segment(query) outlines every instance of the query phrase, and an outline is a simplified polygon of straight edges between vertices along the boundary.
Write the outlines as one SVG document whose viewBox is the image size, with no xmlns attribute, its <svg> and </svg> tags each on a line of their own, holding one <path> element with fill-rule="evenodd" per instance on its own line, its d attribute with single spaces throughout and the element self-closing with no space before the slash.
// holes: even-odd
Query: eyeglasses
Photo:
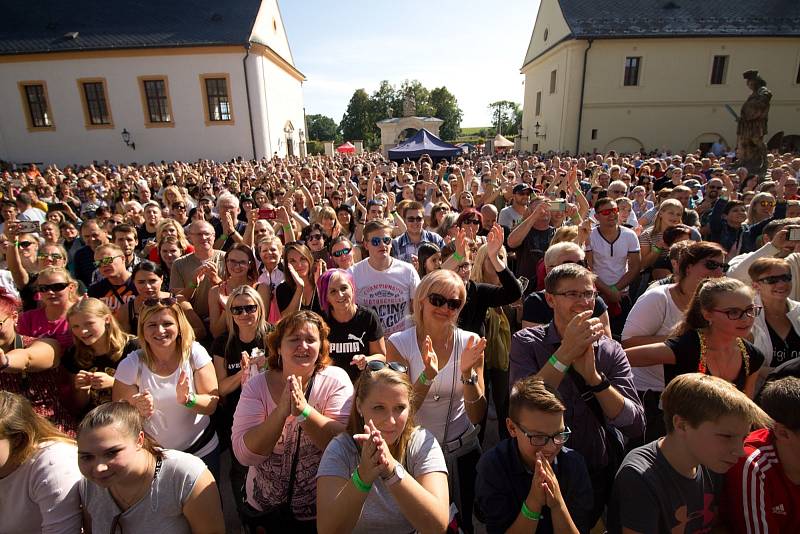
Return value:
<svg viewBox="0 0 800 534">
<path fill-rule="evenodd" d="M 786 282 L 788 283 L 792 282 L 792 274 L 783 274 L 781 275 L 768 276 L 761 279 L 757 280 L 757 282 L 772 285 L 782 282 Z"/>
<path fill-rule="evenodd" d="M 739 320 L 746 316 L 749 318 L 753 318 L 759 316 L 763 308 L 762 306 L 750 306 L 744 309 L 733 308 L 725 310 L 713 309 L 712 311 L 716 312 L 723 313 L 731 320 Z"/>
<path fill-rule="evenodd" d="M 596 209 L 596 213 L 603 216 L 616 215 L 620 212 L 618 208 L 605 208 L 607 209 L 597 210 Z"/>
<path fill-rule="evenodd" d="M 165 298 L 149 298 L 144 300 L 143 304 L 147 307 L 162 305 L 161 306 L 169 307 L 177 303 L 177 298 L 173 297 L 169 297 Z"/>
<path fill-rule="evenodd" d="M 216 235 L 214 233 L 204 232 L 195 232 L 191 234 L 202 238 L 212 238 Z"/>
<path fill-rule="evenodd" d="M 247 267 L 251 264 L 249 260 L 241 260 L 227 259 L 226 262 L 227 263 L 235 267 Z"/>
<path fill-rule="evenodd" d="M 434 307 L 440 308 L 446 305 L 452 311 L 458 310 L 462 306 L 462 301 L 459 299 L 449 299 L 440 294 L 432 293 L 427 296 L 429 301 Z"/>
<path fill-rule="evenodd" d="M 33 243 L 34 242 L 26 240 L 24 241 L 19 241 L 18 243 L 18 247 L 21 248 L 26 248 L 30 247 Z"/>
<path fill-rule="evenodd" d="M 39 252 L 37 255 L 37 259 L 42 260 L 50 259 L 53 261 L 59 261 L 64 259 L 64 257 L 59 253 L 49 253 Z"/>
<path fill-rule="evenodd" d="M 410 217 L 406 217 L 406 221 L 410 223 L 421 222 L 425 219 L 424 218 L 420 216 L 408 216 Z"/>
<path fill-rule="evenodd" d="M 116 255 L 118 256 L 114 256 L 104 257 L 99 260 L 96 260 L 93 262 L 95 267 L 106 266 L 111 264 L 116 258 L 121 258 L 125 256 L 121 255 Z"/>
<path fill-rule="evenodd" d="M 554 295 L 560 296 L 564 296 L 572 300 L 593 300 L 597 297 L 598 293 L 597 291 L 567 291 L 559 293 L 551 293 Z"/>
<path fill-rule="evenodd" d="M 311 234 L 308 236 L 308 240 L 310 241 L 314 241 L 323 239 L 323 238 L 322 234 Z"/>
<path fill-rule="evenodd" d="M 244 313 L 251 314 L 256 313 L 258 309 L 258 305 L 252 304 L 253 305 L 232 306 L 230 309 L 231 314 L 236 316 L 241 315 Z"/>
<path fill-rule="evenodd" d="M 370 243 L 375 247 L 380 246 L 381 243 L 385 244 L 383 245 L 388 245 L 392 242 L 392 238 L 387 236 L 383 236 L 385 237 L 375 237 L 371 238 Z"/>
<path fill-rule="evenodd" d="M 351 248 L 344 248 L 337 251 L 330 252 L 333 257 L 341 257 L 350 254 L 352 250 Z"/>
<path fill-rule="evenodd" d="M 541 447 L 545 447 L 551 440 L 555 445 L 560 446 L 567 442 L 571 434 L 571 430 L 565 426 L 565 430 L 552 435 L 529 433 L 521 427 L 519 423 L 515 422 L 514 423 L 517 428 L 529 441 L 532 446 Z"/>
<path fill-rule="evenodd" d="M 462 221 L 462 224 L 475 225 L 480 225 L 480 221 L 477 219 L 470 219 Z"/>
<path fill-rule="evenodd" d="M 457 266 L 457 271 L 461 272 L 465 272 L 470 271 L 472 267 L 472 263 L 470 262 L 464 262 Z"/>
<path fill-rule="evenodd" d="M 52 292 L 57 293 L 62 291 L 68 287 L 71 284 L 67 282 L 58 282 L 60 283 L 46 284 L 41 284 L 37 286 L 36 291 L 41 293 Z"/>
<path fill-rule="evenodd" d="M 723 273 L 727 272 L 729 268 L 729 264 L 715 261 L 713 260 L 708 260 L 703 263 L 707 270 L 713 271 L 721 269 Z"/>
<path fill-rule="evenodd" d="M 387 367 L 392 370 L 401 373 L 407 373 L 407 367 L 401 363 L 395 362 L 388 362 L 388 363 L 378 360 L 372 360 L 367 363 L 367 368 L 371 371 L 379 371 Z"/>
</svg>

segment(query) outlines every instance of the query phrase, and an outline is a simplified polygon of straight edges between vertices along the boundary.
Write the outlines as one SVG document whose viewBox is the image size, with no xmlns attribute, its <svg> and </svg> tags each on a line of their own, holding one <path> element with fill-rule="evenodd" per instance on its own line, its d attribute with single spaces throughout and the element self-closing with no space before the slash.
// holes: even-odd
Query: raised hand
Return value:
<svg viewBox="0 0 800 534">
<path fill-rule="evenodd" d="M 497 257 L 503 244 L 504 237 L 504 233 L 501 226 L 499 224 L 495 223 L 492 227 L 487 236 L 487 249 L 489 256 Z"/>
<path fill-rule="evenodd" d="M 604 334 L 603 326 L 599 319 L 591 317 L 593 310 L 587 310 L 576 315 L 568 324 L 562 337 L 562 346 L 557 350 L 558 358 L 563 364 L 568 365 L 584 354 L 588 348 Z"/>
<path fill-rule="evenodd" d="M 431 381 L 437 376 L 439 370 L 438 367 L 438 357 L 433 348 L 433 344 L 430 336 L 426 336 L 426 337 L 421 354 L 425 368 L 424 372 L 428 380 Z"/>
<path fill-rule="evenodd" d="M 289 273 L 293 280 L 295 284 L 295 286 L 302 289 L 305 285 L 305 282 L 301 276 L 297 272 L 295 268 L 289 263 Z"/>
<path fill-rule="evenodd" d="M 308 403 L 304 395 L 302 383 L 302 377 L 294 375 L 290 375 L 287 380 L 289 384 L 290 401 L 291 409 L 291 414 L 295 417 L 299 416 L 304 410 Z"/>
<path fill-rule="evenodd" d="M 383 466 L 381 462 L 381 451 L 378 446 L 379 440 L 382 440 L 379 432 L 375 431 L 368 425 L 364 425 L 364 434 L 356 434 L 352 437 L 356 443 L 360 445 L 361 449 L 360 461 L 358 467 L 359 476 L 364 483 L 371 484 L 380 476 Z"/>
<path fill-rule="evenodd" d="M 152 416 L 155 410 L 154 405 L 154 399 L 148 389 L 141 393 L 134 394 L 131 399 L 133 405 L 142 416 L 146 419 Z"/>
<path fill-rule="evenodd" d="M 178 404 L 184 405 L 188 402 L 190 395 L 190 387 L 189 378 L 185 371 L 181 370 L 178 381 L 176 385 L 176 399 Z"/>
<path fill-rule="evenodd" d="M 461 257 L 466 258 L 468 243 L 467 238 L 467 234 L 466 230 L 462 228 L 463 229 L 459 229 L 457 235 L 455 239 L 456 254 L 460 255 Z"/>
<path fill-rule="evenodd" d="M 323 273 L 327 270 L 327 266 L 324 260 L 318 259 L 314 265 L 314 280 L 316 284 Z"/>
<path fill-rule="evenodd" d="M 484 350 L 488 341 L 484 337 L 477 340 L 472 337 L 470 337 L 461 355 L 460 370 L 462 375 L 471 375 L 473 369 L 482 366 L 484 357 Z"/>
<path fill-rule="evenodd" d="M 362 354 L 357 354 L 352 357 L 350 364 L 356 366 L 362 372 L 366 367 L 367 361 L 367 357 Z"/>
</svg>

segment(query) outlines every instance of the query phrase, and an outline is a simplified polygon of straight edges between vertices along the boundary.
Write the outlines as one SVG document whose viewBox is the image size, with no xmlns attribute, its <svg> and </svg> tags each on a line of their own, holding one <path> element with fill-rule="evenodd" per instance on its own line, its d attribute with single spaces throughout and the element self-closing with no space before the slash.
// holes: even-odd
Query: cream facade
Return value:
<svg viewBox="0 0 800 534">
<path fill-rule="evenodd" d="M 654 150 L 692 151 L 707 147 L 721 137 L 731 149 L 736 145 L 736 121 L 725 106 L 729 105 L 737 113 L 749 93 L 741 74 L 748 69 L 757 69 L 773 93 L 767 140 L 781 130 L 787 135 L 800 133 L 800 37 L 664 37 L 620 38 L 596 36 L 584 39 L 575 38 L 557 0 L 542 0 L 522 72 L 525 76 L 525 86 L 521 148 L 528 151 L 591 152 Z M 632 65 L 630 58 L 638 58 L 638 77 L 629 68 L 626 86 L 626 65 Z M 711 84 L 716 60 L 717 83 Z"/>
<path fill-rule="evenodd" d="M 302 88 L 303 74 L 295 67 L 276 0 L 263 2 L 253 25 L 250 43 L 237 45 L 78 51 L 12 55 L 0 55 L 0 99 L 0 159 L 18 163 L 86 164 L 96 160 L 149 162 L 164 160 L 229 159 L 235 157 L 255 158 L 305 154 L 304 109 Z M 50 126 L 34 125 L 25 86 L 44 86 Z M 160 118 L 169 120 L 153 122 L 144 83 L 155 80 L 166 90 L 167 111 Z M 84 83 L 102 87 L 107 113 L 102 124 L 92 124 Z M 216 80 L 221 99 L 209 99 L 207 79 Z M 124 143 L 121 132 L 127 130 L 135 150 Z"/>
</svg>

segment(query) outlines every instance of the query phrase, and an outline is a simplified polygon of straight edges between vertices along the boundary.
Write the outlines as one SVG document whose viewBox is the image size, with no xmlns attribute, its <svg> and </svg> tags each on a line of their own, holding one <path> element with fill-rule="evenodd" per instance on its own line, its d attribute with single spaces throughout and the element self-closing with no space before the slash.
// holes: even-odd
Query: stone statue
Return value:
<svg viewBox="0 0 800 534">
<path fill-rule="evenodd" d="M 416 108 L 415 97 L 412 91 L 408 90 L 403 97 L 403 117 L 411 117 L 415 116 L 416 112 Z"/>
<path fill-rule="evenodd" d="M 758 71 L 748 70 L 742 74 L 748 87 L 752 92 L 741 108 L 737 129 L 737 156 L 739 164 L 747 168 L 749 173 L 764 176 L 767 169 L 767 148 L 763 139 L 767 132 L 767 122 L 772 94 L 767 88 L 765 80 L 758 75 Z"/>
</svg>

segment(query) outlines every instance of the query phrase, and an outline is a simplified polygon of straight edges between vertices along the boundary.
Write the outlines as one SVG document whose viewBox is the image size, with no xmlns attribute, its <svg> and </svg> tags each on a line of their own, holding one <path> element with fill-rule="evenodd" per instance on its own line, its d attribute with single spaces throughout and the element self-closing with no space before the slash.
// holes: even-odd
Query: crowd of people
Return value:
<svg viewBox="0 0 800 534">
<path fill-rule="evenodd" d="M 622 155 L 614 153 L 579 156 L 512 154 L 391 162 L 376 153 L 281 159 L 113 164 L 7 168 L 0 181 L 0 533 L 226 532 L 221 490 L 228 485 L 244 532 L 535 532 L 540 533 L 799 532 L 800 514 L 800 156 L 770 153 L 767 176 L 752 176 L 729 156 L 659 153 Z"/>
</svg>

